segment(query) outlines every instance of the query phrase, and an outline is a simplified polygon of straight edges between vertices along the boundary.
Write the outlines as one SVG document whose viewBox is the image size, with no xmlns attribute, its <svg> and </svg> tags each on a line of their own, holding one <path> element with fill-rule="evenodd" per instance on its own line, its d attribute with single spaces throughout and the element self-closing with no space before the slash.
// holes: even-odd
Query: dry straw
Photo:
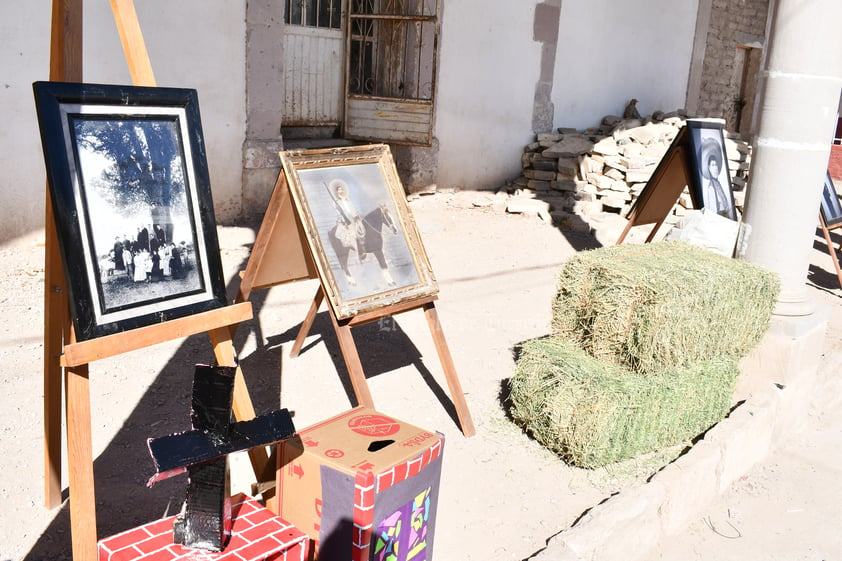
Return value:
<svg viewBox="0 0 842 561">
<path fill-rule="evenodd" d="M 768 327 L 780 285 L 776 276 L 765 269 L 681 242 L 663 242 L 651 244 L 617 246 L 580 253 L 568 262 L 561 273 L 553 307 L 552 336 L 528 341 L 521 350 L 515 374 L 509 382 L 512 417 L 539 441 L 574 465 L 591 469 L 686 442 L 721 420 L 728 413 L 739 368 L 737 362 L 758 344 Z"/>
<path fill-rule="evenodd" d="M 687 368 L 668 369 L 653 375 L 644 375 L 594 358 L 571 342 L 554 337 L 530 340 L 522 347 L 515 374 L 510 381 L 511 412 L 514 420 L 543 444 L 573 465 L 585 468 L 596 468 L 687 441 L 700 434 L 723 418 L 728 412 L 738 370 L 737 360 L 725 357 L 712 359 Z"/>
<path fill-rule="evenodd" d="M 663 370 L 689 366 L 713 357 L 743 357 L 758 344 L 767 329 L 779 289 L 779 280 L 773 273 L 747 262 L 724 257 L 702 248 L 678 241 L 646 244 L 627 244 L 579 253 L 567 263 L 560 274 L 552 312 L 552 330 L 555 335 L 574 340 L 593 357 L 630 368 L 640 373 L 653 374 Z"/>
</svg>

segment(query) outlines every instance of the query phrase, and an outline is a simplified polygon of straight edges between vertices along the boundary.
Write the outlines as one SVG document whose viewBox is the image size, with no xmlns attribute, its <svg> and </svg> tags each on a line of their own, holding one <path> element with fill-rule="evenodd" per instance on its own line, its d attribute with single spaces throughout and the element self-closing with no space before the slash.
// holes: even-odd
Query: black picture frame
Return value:
<svg viewBox="0 0 842 561">
<path fill-rule="evenodd" d="M 832 227 L 842 223 L 842 207 L 832 179 L 830 173 L 827 171 L 823 189 L 823 193 L 820 208 L 821 217 L 826 227 Z"/>
<path fill-rule="evenodd" d="M 720 119 L 688 119 L 685 125 L 689 131 L 688 148 L 688 173 L 690 181 L 690 192 L 695 209 L 707 209 L 733 220 L 737 221 L 737 213 L 734 200 L 723 131 L 725 122 Z M 711 179 L 711 170 L 716 170 L 715 181 Z"/>
<path fill-rule="evenodd" d="M 76 340 L 86 340 L 216 309 L 227 304 L 197 93 L 191 89 L 57 82 L 34 82 L 33 89 L 58 240 L 69 291 L 69 299 Z"/>
</svg>

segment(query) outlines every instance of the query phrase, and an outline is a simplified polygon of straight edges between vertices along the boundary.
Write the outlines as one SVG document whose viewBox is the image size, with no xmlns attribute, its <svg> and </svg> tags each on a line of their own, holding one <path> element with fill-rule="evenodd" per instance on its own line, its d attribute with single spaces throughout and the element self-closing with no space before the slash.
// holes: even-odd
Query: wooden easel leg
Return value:
<svg viewBox="0 0 842 561">
<path fill-rule="evenodd" d="M 652 241 L 662 225 L 666 217 L 664 217 L 664 218 L 658 221 L 653 228 L 645 241 L 646 243 L 650 243 Z"/>
<path fill-rule="evenodd" d="M 68 301 L 49 187 L 46 182 L 45 249 L 45 291 L 44 368 L 44 441 L 45 505 L 52 509 L 61 503 L 61 422 L 62 372 L 59 361 L 64 342 L 63 338 L 69 331 Z M 53 0 L 51 13 L 50 64 L 49 75 L 51 81 L 82 82 L 83 28 L 83 0 Z"/>
<path fill-rule="evenodd" d="M 49 190 L 47 188 L 46 236 L 45 277 L 44 350 L 44 408 L 43 412 L 44 426 L 44 464 L 45 486 L 45 506 L 50 509 L 57 507 L 61 502 L 61 451 L 62 371 L 59 360 L 65 335 L 64 327 L 69 325 L 68 303 L 57 235 L 55 229 Z"/>
<path fill-rule="evenodd" d="M 309 310 L 296 337 L 294 344 L 290 352 L 290 357 L 294 358 L 298 356 L 306 338 L 314 322 L 320 306 L 325 296 L 320 284 Z"/>
<path fill-rule="evenodd" d="M 623 241 L 627 235 L 633 225 L 633 219 L 634 218 L 630 217 L 624 229 L 618 239 L 615 243 L 615 245 L 620 245 Z"/>
<path fill-rule="evenodd" d="M 464 436 L 468 437 L 473 436 L 476 432 L 452 358 L 433 302 L 430 302 L 424 305 L 424 310 L 449 389 Z"/>
<path fill-rule="evenodd" d="M 330 314 L 340 347 L 358 403 L 366 407 L 374 408 L 374 405 L 357 350 L 351 331 L 351 327 L 347 325 L 340 325 L 331 309 L 329 307 L 329 314 Z"/>
<path fill-rule="evenodd" d="M 95 561 L 97 557 L 97 546 L 95 496 L 92 448 L 90 398 L 88 365 L 65 369 L 66 418 L 68 450 L 68 463 L 70 498 L 70 513 L 72 540 L 73 561 Z"/>
</svg>

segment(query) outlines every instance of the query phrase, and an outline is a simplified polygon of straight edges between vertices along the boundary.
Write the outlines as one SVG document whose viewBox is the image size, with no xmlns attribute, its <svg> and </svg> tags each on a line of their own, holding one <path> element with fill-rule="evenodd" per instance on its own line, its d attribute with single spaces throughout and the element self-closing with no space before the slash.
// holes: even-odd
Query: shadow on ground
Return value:
<svg viewBox="0 0 842 561">
<path fill-rule="evenodd" d="M 190 429 L 189 406 L 195 364 L 214 362 L 213 348 L 207 334 L 187 337 L 177 348 L 106 448 L 94 459 L 94 472 L 98 539 L 103 538 L 181 511 L 187 476 L 177 476 L 160 482 L 149 488 L 146 483 L 155 470 L 146 445 L 147 438 L 161 436 Z M 250 294 L 254 319 L 241 325 L 234 339 L 234 349 L 242 349 L 244 341 L 252 331 L 259 344 L 255 351 L 239 358 L 247 387 L 261 390 L 249 392 L 257 415 L 277 409 L 281 390 L 280 366 L 284 344 L 295 340 L 300 324 L 281 334 L 264 334 L 258 319 L 268 292 L 261 289 Z M 406 366 L 414 367 L 456 424 L 458 420 L 453 403 L 426 366 L 419 351 L 396 322 L 390 318 L 355 327 L 353 333 L 367 379 Z M 53 520 L 25 557 L 23 561 L 71 561 L 72 543 L 68 491 L 66 487 L 63 491 L 64 501 Z M 358 405 L 329 314 L 325 310 L 317 315 L 309 335 L 319 335 L 300 351 L 306 353 L 319 344 L 325 345 L 351 405 Z M 227 289 L 228 296 L 237 294 L 240 279 L 236 279 Z M 94 363 L 91 368 L 92 379 L 97 369 Z M 92 421 L 96 422 L 96 411 L 92 411 Z M 239 270 L 244 270 L 247 262 L 242 262 Z"/>
</svg>

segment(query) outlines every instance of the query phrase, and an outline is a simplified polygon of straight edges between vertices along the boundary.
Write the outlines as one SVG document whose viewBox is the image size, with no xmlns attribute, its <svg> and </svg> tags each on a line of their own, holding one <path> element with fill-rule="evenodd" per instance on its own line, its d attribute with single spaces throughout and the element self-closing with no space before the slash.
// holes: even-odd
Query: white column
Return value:
<svg viewBox="0 0 842 561">
<path fill-rule="evenodd" d="M 807 316 L 815 311 L 805 285 L 818 218 L 821 194 L 827 167 L 842 86 L 842 33 L 839 28 L 842 17 L 842 0 L 772 0 L 763 84 L 759 110 L 759 126 L 753 142 L 754 149 L 744 219 L 752 227 L 745 258 L 779 274 L 781 281 L 781 292 L 775 314 L 779 316 Z"/>
</svg>

